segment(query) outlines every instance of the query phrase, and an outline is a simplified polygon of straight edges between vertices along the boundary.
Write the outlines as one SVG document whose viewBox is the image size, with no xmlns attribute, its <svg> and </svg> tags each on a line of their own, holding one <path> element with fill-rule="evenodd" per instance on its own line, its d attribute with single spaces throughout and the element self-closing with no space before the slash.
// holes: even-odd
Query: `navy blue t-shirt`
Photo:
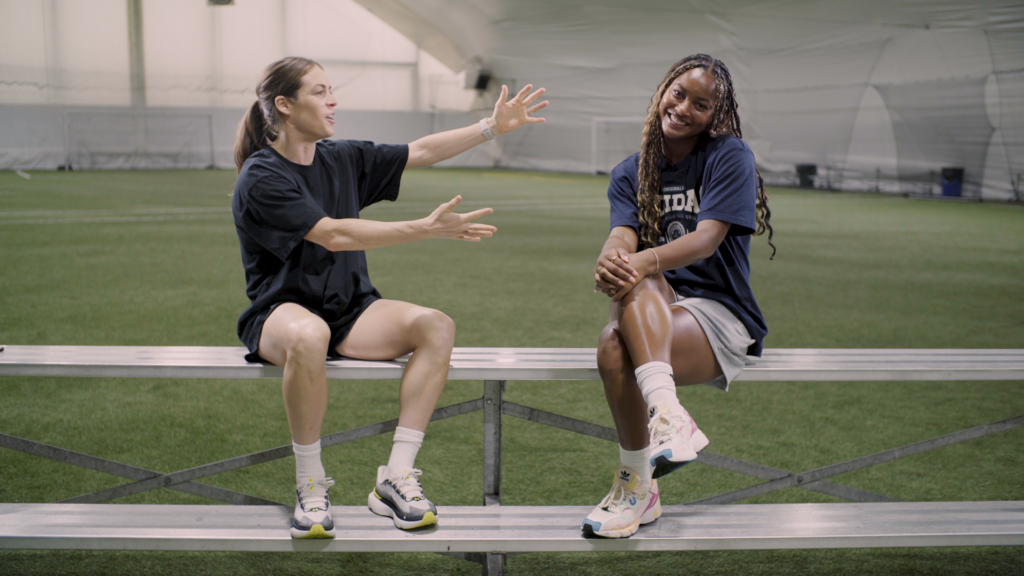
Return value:
<svg viewBox="0 0 1024 576">
<path fill-rule="evenodd" d="M 255 361 L 263 324 L 274 305 L 289 302 L 300 304 L 325 320 L 332 332 L 330 353 L 344 339 L 361 312 L 382 295 L 370 284 L 364 251 L 331 251 L 304 238 L 318 221 L 326 217 L 335 219 L 358 218 L 361 209 L 382 200 L 394 201 L 398 195 L 401 177 L 408 159 L 408 145 L 375 145 L 371 142 L 342 140 L 317 142 L 313 163 L 309 166 L 292 163 L 269 146 L 255 153 L 242 165 L 233 196 L 232 207 L 251 304 L 242 314 L 238 322 L 239 337 L 251 353 L 247 358 Z"/>
<path fill-rule="evenodd" d="M 669 284 L 682 296 L 706 298 L 721 303 L 741 321 L 755 341 L 748 349 L 748 354 L 760 356 L 768 329 L 749 285 L 749 253 L 750 237 L 756 229 L 756 204 L 758 188 L 755 161 L 752 151 L 741 139 L 726 135 L 706 141 L 675 166 L 663 161 L 661 176 L 662 235 L 656 243 L 660 246 L 694 231 L 701 220 L 710 219 L 731 224 L 728 234 L 712 256 L 683 268 L 663 272 Z M 637 193 L 639 153 L 625 160 L 612 170 L 608 194 L 611 210 L 611 227 L 628 226 L 640 235 Z"/>
</svg>

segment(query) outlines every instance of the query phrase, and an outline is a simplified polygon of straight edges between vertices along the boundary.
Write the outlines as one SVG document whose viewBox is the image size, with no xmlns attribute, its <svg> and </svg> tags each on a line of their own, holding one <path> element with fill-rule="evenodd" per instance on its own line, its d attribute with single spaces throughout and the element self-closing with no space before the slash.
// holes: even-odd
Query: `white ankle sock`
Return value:
<svg viewBox="0 0 1024 576">
<path fill-rule="evenodd" d="M 389 476 L 398 475 L 414 468 L 415 460 L 426 433 L 402 427 L 397 427 L 394 435 L 394 442 L 388 463 Z"/>
<path fill-rule="evenodd" d="M 635 373 L 637 381 L 646 403 L 651 407 L 659 402 L 665 402 L 669 408 L 681 406 L 676 393 L 676 388 L 670 364 L 663 362 L 653 361 L 636 368 Z"/>
<path fill-rule="evenodd" d="M 632 451 L 624 449 L 619 445 L 620 460 L 621 464 L 630 468 L 638 475 L 641 484 L 651 485 L 652 481 L 653 468 L 650 463 L 650 446 L 644 448 L 640 450 Z"/>
<path fill-rule="evenodd" d="M 293 441 L 293 450 L 295 455 L 296 467 L 296 480 L 297 484 L 308 482 L 312 479 L 324 479 L 326 476 L 320 457 L 321 451 L 321 444 L 319 439 L 315 443 L 308 445 L 302 445 L 298 444 Z"/>
</svg>

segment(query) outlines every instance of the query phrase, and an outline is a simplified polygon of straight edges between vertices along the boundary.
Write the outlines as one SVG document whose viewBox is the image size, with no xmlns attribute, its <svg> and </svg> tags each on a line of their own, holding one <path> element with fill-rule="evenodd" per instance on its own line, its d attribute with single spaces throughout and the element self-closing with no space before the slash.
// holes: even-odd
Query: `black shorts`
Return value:
<svg viewBox="0 0 1024 576">
<path fill-rule="evenodd" d="M 371 294 L 364 297 L 355 305 L 350 305 L 342 316 L 336 319 L 327 319 L 322 311 L 300 304 L 302 306 L 325 321 L 330 329 L 331 335 L 327 353 L 327 359 L 337 359 L 342 357 L 336 350 L 337 346 L 346 338 L 360 315 L 379 297 Z M 253 316 L 249 323 L 241 329 L 240 339 L 250 353 L 245 356 L 247 362 L 271 363 L 259 356 L 258 349 L 263 327 L 266 320 L 277 307 L 287 302 L 278 302 Z"/>
</svg>

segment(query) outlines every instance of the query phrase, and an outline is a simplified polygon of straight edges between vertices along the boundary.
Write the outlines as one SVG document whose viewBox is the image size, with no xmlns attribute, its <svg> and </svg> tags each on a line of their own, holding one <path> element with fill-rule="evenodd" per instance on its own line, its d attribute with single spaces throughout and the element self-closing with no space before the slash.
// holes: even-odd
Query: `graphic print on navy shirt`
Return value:
<svg viewBox="0 0 1024 576">
<path fill-rule="evenodd" d="M 661 222 L 663 234 L 657 242 L 660 246 L 679 238 L 696 229 L 698 215 L 700 210 L 696 190 L 685 186 L 672 185 L 668 186 L 663 185 L 661 191 L 661 203 L 663 215 Z"/>
<path fill-rule="evenodd" d="M 726 237 L 712 256 L 683 268 L 663 271 L 666 279 L 676 292 L 685 297 L 698 297 L 714 300 L 726 306 L 744 325 L 755 342 L 748 350 L 748 354 L 760 356 L 767 328 L 749 284 L 749 238 L 756 228 L 757 177 L 753 154 L 742 140 L 729 136 L 723 136 L 706 142 L 677 164 L 661 163 L 661 234 L 656 243 L 661 246 L 695 231 L 699 222 L 708 219 L 729 223 L 731 227 Z M 625 160 L 613 169 L 608 194 L 611 210 L 611 228 L 628 225 L 640 236 L 637 196 L 637 173 L 639 153 Z"/>
</svg>

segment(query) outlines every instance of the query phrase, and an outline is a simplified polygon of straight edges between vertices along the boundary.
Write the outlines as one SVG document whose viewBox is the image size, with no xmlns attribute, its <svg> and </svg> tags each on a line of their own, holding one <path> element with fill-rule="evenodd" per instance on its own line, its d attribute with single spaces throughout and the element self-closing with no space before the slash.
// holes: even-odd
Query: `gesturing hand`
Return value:
<svg viewBox="0 0 1024 576">
<path fill-rule="evenodd" d="M 494 124 L 493 131 L 497 134 L 509 133 L 524 125 L 546 122 L 544 118 L 535 118 L 530 115 L 548 106 L 549 102 L 545 101 L 536 104 L 532 103 L 547 90 L 541 88 L 526 96 L 532 88 L 532 84 L 527 84 L 515 97 L 506 102 L 508 95 L 508 87 L 503 84 L 500 96 L 495 106 L 492 118 Z"/>
<path fill-rule="evenodd" d="M 478 242 L 484 237 L 490 237 L 497 231 L 496 227 L 490 225 L 470 223 L 471 221 L 492 213 L 493 208 L 484 208 L 469 213 L 458 214 L 451 211 L 463 201 L 460 195 L 438 207 L 424 220 L 428 234 L 433 238 L 444 238 Z"/>
</svg>

